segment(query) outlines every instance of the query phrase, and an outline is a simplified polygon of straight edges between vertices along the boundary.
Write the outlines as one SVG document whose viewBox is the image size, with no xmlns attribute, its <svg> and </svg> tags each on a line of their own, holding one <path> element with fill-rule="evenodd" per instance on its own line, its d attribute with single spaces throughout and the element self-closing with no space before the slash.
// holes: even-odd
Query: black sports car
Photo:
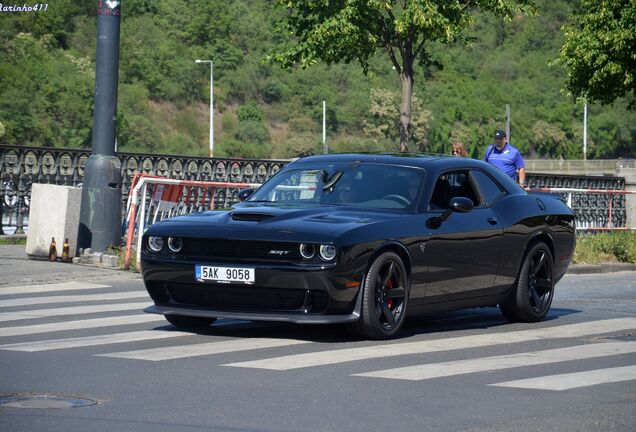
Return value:
<svg viewBox="0 0 636 432">
<path fill-rule="evenodd" d="M 141 258 L 144 283 L 155 304 L 145 311 L 164 315 L 171 324 L 186 327 L 211 325 L 217 317 L 303 323 L 346 323 L 359 336 L 375 339 L 387 338 L 399 331 L 407 314 L 498 305 L 509 320 L 530 322 L 542 320 L 551 306 L 555 286 L 569 266 L 575 244 L 574 214 L 561 200 L 548 195 L 527 193 L 502 172 L 483 162 L 467 158 L 424 155 L 378 155 L 344 154 L 306 157 L 290 163 L 257 190 L 240 191 L 244 201 L 227 210 L 206 212 L 173 218 L 153 224 L 144 235 Z"/>
</svg>

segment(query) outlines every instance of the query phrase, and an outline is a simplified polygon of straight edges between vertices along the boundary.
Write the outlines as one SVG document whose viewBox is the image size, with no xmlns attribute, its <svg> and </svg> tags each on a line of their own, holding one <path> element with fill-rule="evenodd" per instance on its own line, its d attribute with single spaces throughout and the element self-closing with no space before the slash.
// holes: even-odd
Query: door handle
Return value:
<svg viewBox="0 0 636 432">
<path fill-rule="evenodd" d="M 491 225 L 496 225 L 498 222 L 496 218 L 494 217 L 488 217 L 487 220 Z"/>
</svg>

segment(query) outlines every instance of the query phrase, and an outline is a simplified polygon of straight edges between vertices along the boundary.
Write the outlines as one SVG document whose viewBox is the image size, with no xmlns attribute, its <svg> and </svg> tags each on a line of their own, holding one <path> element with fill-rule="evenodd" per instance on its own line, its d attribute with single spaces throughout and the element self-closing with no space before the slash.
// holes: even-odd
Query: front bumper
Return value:
<svg viewBox="0 0 636 432">
<path fill-rule="evenodd" d="M 208 283 L 197 281 L 194 275 L 195 262 L 166 259 L 150 259 L 146 256 L 142 261 L 142 272 L 145 285 L 155 304 L 145 310 L 151 313 L 252 320 L 323 324 L 355 321 L 361 316 L 358 295 L 359 287 L 348 287 L 347 283 L 356 278 L 352 275 L 338 272 L 335 267 L 319 267 L 278 264 L 265 264 L 216 262 L 211 265 L 242 267 L 252 267 L 256 269 L 256 279 L 254 285 Z"/>
</svg>

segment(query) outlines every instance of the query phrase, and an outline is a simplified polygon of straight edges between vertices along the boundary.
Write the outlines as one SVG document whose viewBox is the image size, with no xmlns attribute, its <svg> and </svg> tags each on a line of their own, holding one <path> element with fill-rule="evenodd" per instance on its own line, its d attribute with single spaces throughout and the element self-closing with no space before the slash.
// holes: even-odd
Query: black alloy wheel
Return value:
<svg viewBox="0 0 636 432">
<path fill-rule="evenodd" d="M 509 300 L 500 306 L 503 313 L 510 321 L 535 322 L 542 320 L 549 311 L 554 294 L 553 259 L 550 249 L 544 242 L 538 242 L 530 248 L 523 263 L 514 289 Z"/>
<path fill-rule="evenodd" d="M 216 320 L 216 318 L 190 316 L 169 314 L 164 316 L 167 321 L 173 325 L 177 327 L 191 328 L 202 327 L 207 327 L 213 324 Z"/>
<path fill-rule="evenodd" d="M 401 327 L 404 321 L 408 299 L 408 276 L 404 265 L 400 257 L 392 252 L 385 252 L 376 258 L 366 275 L 362 291 L 362 313 L 360 319 L 350 325 L 351 330 L 357 335 L 370 339 L 386 339 L 396 334 Z"/>
</svg>

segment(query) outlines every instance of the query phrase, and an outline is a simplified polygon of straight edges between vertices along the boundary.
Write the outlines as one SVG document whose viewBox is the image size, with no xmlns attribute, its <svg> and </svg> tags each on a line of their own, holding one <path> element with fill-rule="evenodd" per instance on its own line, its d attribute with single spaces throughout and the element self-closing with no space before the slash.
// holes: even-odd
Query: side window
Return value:
<svg viewBox="0 0 636 432">
<path fill-rule="evenodd" d="M 478 197 L 472 185 L 467 171 L 457 171 L 455 172 L 445 173 L 438 178 L 435 184 L 434 190 L 429 205 L 429 210 L 442 210 L 448 208 L 449 200 L 455 197 L 465 197 L 471 199 L 476 207 L 480 205 Z"/>
<path fill-rule="evenodd" d="M 484 205 L 488 206 L 493 203 L 506 193 L 501 186 L 497 183 L 490 177 L 486 174 L 480 171 L 472 171 L 472 175 L 477 183 L 485 201 Z"/>
</svg>

